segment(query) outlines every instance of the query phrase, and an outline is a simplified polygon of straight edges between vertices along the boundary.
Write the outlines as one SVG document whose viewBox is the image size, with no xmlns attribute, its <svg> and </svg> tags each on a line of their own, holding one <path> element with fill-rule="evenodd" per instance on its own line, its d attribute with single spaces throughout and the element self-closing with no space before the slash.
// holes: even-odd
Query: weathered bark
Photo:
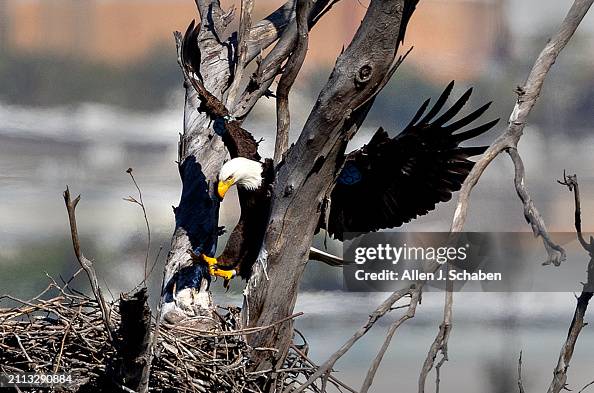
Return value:
<svg viewBox="0 0 594 393">
<path fill-rule="evenodd" d="M 405 0 L 381 1 L 376 0 L 371 2 L 364 19 L 350 45 L 339 57 L 330 78 L 320 94 L 297 142 L 286 154 L 285 163 L 280 166 L 274 190 L 273 205 L 266 238 L 263 248 L 261 262 L 256 264 L 249 283 L 243 310 L 245 322 L 249 326 L 266 325 L 290 315 L 294 309 L 299 283 L 305 267 L 312 239 L 316 230 L 323 200 L 329 191 L 348 141 L 356 131 L 365 117 L 376 94 L 384 85 L 393 68 L 399 41 L 398 37 Z M 284 359 L 292 337 L 292 322 L 288 321 L 262 334 L 251 335 L 249 341 L 255 347 L 275 348 L 279 351 L 264 352 L 254 355 L 258 368 L 264 368 Z"/>
<path fill-rule="evenodd" d="M 405 0 L 372 1 L 364 19 L 351 44 L 340 56 L 333 72 L 311 113 L 297 142 L 286 154 L 286 159 L 277 169 L 272 213 L 261 257 L 254 267 L 246 292 L 243 313 L 245 326 L 274 326 L 265 333 L 254 333 L 248 338 L 255 348 L 273 348 L 273 364 L 284 359 L 292 337 L 292 322 L 288 319 L 294 307 L 299 283 L 308 257 L 310 245 L 317 226 L 322 205 L 340 168 L 346 146 L 365 118 L 378 92 L 383 88 L 398 65 L 396 54 L 402 37 L 401 24 Z M 217 2 L 197 1 L 202 18 L 208 15 L 208 23 L 202 22 L 198 40 L 201 84 L 207 92 L 219 100 L 227 115 L 222 117 L 200 103 L 200 96 L 186 79 L 186 100 L 184 118 L 184 132 L 180 140 L 179 158 L 183 189 L 180 205 L 175 209 L 176 228 L 166 266 L 165 283 L 193 262 L 187 252 L 193 247 L 187 230 L 197 218 L 195 201 L 206 192 L 213 196 L 216 177 L 226 155 L 222 140 L 213 129 L 217 122 L 242 121 L 260 97 L 267 93 L 275 77 L 283 73 L 282 64 L 292 56 L 284 72 L 297 73 L 305 51 L 307 34 L 304 28 L 304 13 L 298 21 L 293 18 L 296 1 L 291 1 L 291 14 L 285 5 L 274 13 L 268 22 L 257 22 L 247 35 L 245 25 L 225 43 L 220 40 L 220 33 L 231 17 L 220 10 Z M 173 298 L 165 293 L 162 298 L 164 319 L 174 322 L 194 315 L 209 317 L 212 309 L 212 300 L 203 281 L 200 292 L 191 287 L 178 292 Z M 235 91 L 239 85 L 235 78 L 242 75 L 244 67 L 277 38 L 278 42 L 266 57 L 259 60 L 258 68 L 241 94 Z M 311 28 L 335 2 L 319 1 L 312 4 L 302 1 L 300 11 L 312 6 L 307 19 L 307 29 Z M 269 366 L 269 350 L 254 353 L 256 368 Z M 242 19 L 251 25 L 250 4 L 243 4 Z M 256 45 L 253 30 L 259 30 L 264 38 Z M 232 87 L 231 103 L 225 95 L 225 88 Z M 201 190 L 197 185 L 205 177 L 208 186 Z M 218 215 L 218 201 L 213 197 L 213 211 Z M 289 75 L 285 79 L 289 88 L 295 75 Z M 285 23 L 279 21 L 283 16 L 291 20 Z M 281 36 L 279 26 L 285 26 Z M 278 320 L 288 321 L 277 325 Z M 253 51 L 259 45 L 261 51 Z"/>
</svg>

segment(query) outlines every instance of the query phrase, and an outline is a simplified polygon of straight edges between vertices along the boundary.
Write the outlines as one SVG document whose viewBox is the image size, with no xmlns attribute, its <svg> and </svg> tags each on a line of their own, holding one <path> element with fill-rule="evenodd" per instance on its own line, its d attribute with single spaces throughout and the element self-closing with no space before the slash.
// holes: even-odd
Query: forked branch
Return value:
<svg viewBox="0 0 594 393">
<path fill-rule="evenodd" d="M 438 333 L 429 349 L 428 353 L 424 362 L 422 368 L 419 378 L 418 387 L 418 392 L 423 393 L 425 389 L 426 380 L 432 368 L 435 364 L 436 376 L 436 393 L 439 393 L 440 375 L 441 366 L 448 360 L 448 342 L 452 326 L 453 302 L 453 282 L 449 279 L 446 285 L 444 307 L 442 324 L 440 324 Z M 435 362 L 440 352 L 442 356 L 437 365 Z"/>
<path fill-rule="evenodd" d="M 241 95 L 230 109 L 232 108 L 232 115 L 238 119 L 242 119 L 246 117 L 259 99 L 263 96 L 272 96 L 270 89 L 275 79 L 282 71 L 282 66 L 289 57 L 296 46 L 298 39 L 298 33 L 297 18 L 292 18 L 291 20 L 283 30 L 277 42 L 267 55 L 263 59 L 260 51 L 256 59 L 258 66 Z M 306 26 L 308 31 L 320 20 L 321 14 L 325 9 L 330 0 L 318 0 L 308 8 L 306 24 L 301 23 L 301 27 Z M 291 15 L 298 10 L 293 10 L 294 5 L 291 5 Z M 287 2 L 294 4 L 295 0 Z"/>
<path fill-rule="evenodd" d="M 376 373 L 396 331 L 401 325 L 409 319 L 413 318 L 415 314 L 417 305 L 418 305 L 421 299 L 422 290 L 422 286 L 420 283 L 418 286 L 412 289 L 411 300 L 405 313 L 397 320 L 390 325 L 383 343 L 378 353 L 374 359 L 369 369 L 362 386 L 360 393 L 367 393 L 373 382 Z"/>
</svg>

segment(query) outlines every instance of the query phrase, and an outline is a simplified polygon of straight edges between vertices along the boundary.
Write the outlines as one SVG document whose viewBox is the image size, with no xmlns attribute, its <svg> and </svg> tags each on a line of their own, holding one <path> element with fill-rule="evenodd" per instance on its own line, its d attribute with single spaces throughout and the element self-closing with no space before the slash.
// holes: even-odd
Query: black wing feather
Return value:
<svg viewBox="0 0 594 393">
<path fill-rule="evenodd" d="M 201 58 L 197 40 L 200 28 L 201 27 L 195 25 L 195 20 L 192 21 L 187 28 L 182 40 L 181 57 L 182 63 L 189 72 L 190 77 L 194 77 L 201 78 L 200 67 Z"/>
<path fill-rule="evenodd" d="M 437 203 L 450 200 L 453 192 L 458 191 L 475 163 L 468 158 L 484 153 L 488 146 L 460 147 L 460 143 L 484 133 L 495 125 L 498 120 L 491 121 L 466 131 L 455 133 L 479 118 L 488 109 L 489 103 L 447 126 L 443 125 L 457 116 L 470 97 L 472 89 L 468 90 L 448 109 L 441 116 L 437 117 L 444 107 L 453 88 L 453 81 L 447 87 L 427 114 L 420 121 L 430 101 L 425 101 L 408 126 L 397 137 L 391 138 L 381 127 L 374 135 L 368 144 L 346 156 L 345 163 L 332 192 L 328 222 L 321 225 L 334 237 L 340 240 L 351 237 L 344 233 L 368 232 L 399 226 L 434 209 Z"/>
<path fill-rule="evenodd" d="M 472 88 L 470 88 L 445 112 L 437 119 L 432 122 L 432 127 L 440 127 L 449 121 L 455 116 L 457 115 L 467 102 L 469 98 L 472 93 Z"/>
<path fill-rule="evenodd" d="M 464 127 L 470 124 L 479 118 L 490 106 L 492 102 L 489 102 L 461 119 L 450 124 L 444 127 L 444 131 L 450 132 L 451 133 Z"/>
<path fill-rule="evenodd" d="M 454 80 L 447 85 L 447 86 L 431 109 L 427 114 L 419 123 L 427 123 L 434 117 L 439 113 L 447 101 L 452 90 L 454 85 Z"/>
</svg>

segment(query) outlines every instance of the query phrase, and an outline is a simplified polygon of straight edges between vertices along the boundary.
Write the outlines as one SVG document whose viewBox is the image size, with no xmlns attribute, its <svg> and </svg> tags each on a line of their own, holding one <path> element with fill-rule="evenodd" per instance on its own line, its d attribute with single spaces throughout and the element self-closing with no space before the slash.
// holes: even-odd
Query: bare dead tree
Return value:
<svg viewBox="0 0 594 393">
<path fill-rule="evenodd" d="M 507 129 L 491 145 L 474 167 L 461 188 L 451 228 L 452 233 L 461 231 L 465 223 L 471 192 L 486 168 L 501 152 L 507 152 L 512 159 L 516 171 L 515 182 L 516 190 L 524 205 L 524 213 L 526 220 L 530 223 L 534 234 L 541 237 L 548 253 L 548 262 L 558 266 L 565 258 L 565 251 L 550 239 L 544 221 L 530 198 L 525 185 L 525 174 L 521 159 L 517 151 L 517 145 L 522 135 L 527 119 L 539 96 L 547 74 L 561 52 L 573 35 L 592 4 L 593 0 L 575 0 L 556 34 L 548 41 L 536 60 L 524 84 L 516 88 L 517 100 L 509 119 Z"/>
<path fill-rule="evenodd" d="M 111 353 L 101 358 L 99 367 L 119 390 L 148 392 L 155 345 L 170 354 L 159 357 L 159 377 L 168 387 L 170 374 L 185 373 L 187 385 L 193 390 L 204 390 L 224 383 L 226 391 L 259 391 L 326 391 L 327 383 L 348 391 L 355 391 L 331 375 L 334 366 L 386 313 L 403 308 L 403 314 L 390 325 L 385 338 L 364 379 L 360 392 L 368 392 L 396 330 L 415 315 L 422 296 L 423 280 L 390 295 L 370 316 L 368 321 L 323 364 L 317 366 L 292 342 L 297 290 L 309 256 L 311 242 L 349 140 L 356 134 L 377 96 L 404 58 L 397 55 L 406 25 L 405 10 L 414 10 L 416 0 L 371 0 L 364 18 L 350 45 L 341 53 L 295 144 L 288 148 L 288 133 L 290 128 L 289 93 L 305 59 L 310 30 L 338 0 L 291 0 L 260 22 L 252 23 L 253 0 L 242 0 L 238 32 L 223 40 L 223 36 L 234 16 L 234 10 L 222 11 L 218 0 L 196 0 L 201 22 L 196 30 L 192 24 L 188 31 L 196 36 L 197 68 L 189 70 L 184 67 L 180 32 L 175 35 L 185 86 L 184 129 L 180 136 L 178 163 L 183 187 L 180 203 L 174 209 L 176 225 L 164 273 L 161 297 L 154 328 L 145 290 L 120 296 L 116 324 L 112 319 L 113 304 L 105 302 L 92 263 L 82 255 L 74 211 L 81 197 L 71 200 L 68 188 L 64 193 L 75 254 L 90 283 L 99 312 L 83 312 L 84 307 L 94 307 L 89 298 L 64 293 L 65 287 L 53 286 L 66 296 L 53 299 L 51 304 L 22 302 L 24 309 L 0 311 L 14 329 L 22 327 L 20 317 L 39 310 L 55 313 L 64 323 L 60 353 L 54 367 L 59 370 L 68 336 L 80 317 L 93 329 L 93 315 L 100 315 Z M 168 284 L 189 273 L 184 269 L 192 267 L 195 242 L 211 235 L 215 248 L 219 230 L 207 234 L 195 232 L 199 203 L 207 204 L 211 219 L 218 223 L 219 200 L 214 196 L 217 174 L 227 154 L 219 129 L 238 129 L 260 97 L 272 95 L 271 86 L 277 78 L 277 129 L 275 153 L 276 172 L 271 213 L 261 254 L 246 288 L 241 318 L 220 316 L 215 310 L 205 277 L 196 285 L 167 292 Z M 517 148 L 527 117 L 540 93 L 547 72 L 576 29 L 594 0 L 576 0 L 558 31 L 539 56 L 525 84 L 517 89 L 518 98 L 505 132 L 492 144 L 464 183 L 451 228 L 453 233 L 462 231 L 471 192 L 487 166 L 504 150 L 514 162 L 516 190 L 534 234 L 542 238 L 548 254 L 547 264 L 560 265 L 566 252 L 550 239 L 543 220 L 532 201 L 525 184 L 525 171 Z M 590 256 L 587 281 L 582 292 L 548 392 L 556 393 L 566 387 L 567 371 L 594 287 L 594 238 L 587 243 L 582 235 L 577 178 L 569 175 L 562 183 L 574 191 L 576 208 L 575 223 L 579 241 Z M 453 288 L 449 282 L 445 296 L 443 321 L 422 367 L 418 387 L 422 393 L 430 370 L 437 369 L 436 387 L 439 391 L 439 369 L 447 359 L 453 311 Z M 241 385 L 218 378 L 215 372 L 237 370 Z M 10 347 L 14 356 L 33 361 L 17 334 L 17 349 Z M 147 281 L 150 229 L 141 196 L 138 203 L 143 209 L 149 235 L 143 281 Z M 71 298 L 78 311 L 63 305 L 63 298 Z M 285 362 L 291 347 L 296 355 L 288 367 Z M 248 66 L 256 61 L 256 71 L 246 79 Z M 227 365 L 221 366 L 220 352 L 224 348 Z M 47 325 L 37 323 L 35 333 L 42 332 Z M 88 347 L 95 353 L 101 352 L 97 343 Z M 520 355 L 518 386 L 522 392 Z M 161 314 L 168 327 L 161 332 Z M 41 360 L 45 351 L 37 350 L 35 356 Z M 194 375 L 187 369 L 191 360 Z M 408 304 L 396 305 L 407 297 Z M 266 382 L 260 383 L 261 375 L 266 375 Z M 160 332 L 166 339 L 158 342 Z M 262 54 L 273 44 L 266 57 Z M 443 357 L 435 364 L 439 352 Z M 209 353 L 200 346 L 209 346 Z M 288 386 L 283 378 L 292 380 Z"/>
<path fill-rule="evenodd" d="M 375 96 L 385 85 L 397 66 L 398 33 L 400 29 L 405 1 L 372 1 L 369 5 L 365 16 L 351 43 L 338 58 L 329 80 L 322 90 L 296 142 L 286 153 L 284 163 L 278 170 L 273 192 L 272 210 L 263 247 L 267 256 L 264 263 L 254 265 L 253 273 L 247 288 L 243 310 L 248 324 L 254 326 L 266 324 L 290 314 L 295 306 L 298 286 L 308 258 L 309 250 L 320 216 L 324 199 L 331 190 L 331 185 L 337 172 L 338 157 L 343 154 L 349 140 L 356 132 L 370 109 Z M 262 353 L 256 361 L 259 367 L 277 366 L 285 357 L 292 335 L 292 323 L 288 322 L 265 334 L 256 334 L 249 339 L 253 346 L 278 348 L 273 355 Z M 283 287 L 274 284 L 282 281 Z"/>
</svg>

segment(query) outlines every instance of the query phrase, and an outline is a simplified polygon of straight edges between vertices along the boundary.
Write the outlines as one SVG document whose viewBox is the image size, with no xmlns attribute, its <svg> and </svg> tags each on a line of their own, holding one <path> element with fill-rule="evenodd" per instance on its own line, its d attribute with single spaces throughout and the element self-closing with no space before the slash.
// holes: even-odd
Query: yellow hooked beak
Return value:
<svg viewBox="0 0 594 393">
<path fill-rule="evenodd" d="M 217 187 L 217 192 L 220 198 L 223 199 L 229 188 L 235 183 L 235 179 L 233 178 L 229 178 L 231 179 L 219 181 Z"/>
</svg>

